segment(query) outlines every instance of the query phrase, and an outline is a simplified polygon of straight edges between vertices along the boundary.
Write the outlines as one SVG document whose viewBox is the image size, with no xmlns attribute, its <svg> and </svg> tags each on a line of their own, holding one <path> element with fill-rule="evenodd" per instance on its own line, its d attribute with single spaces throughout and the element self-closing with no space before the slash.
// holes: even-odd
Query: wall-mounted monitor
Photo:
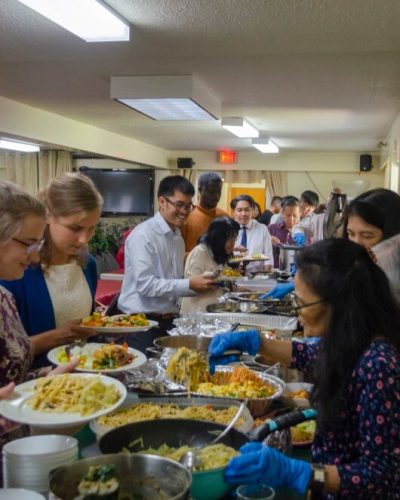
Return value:
<svg viewBox="0 0 400 500">
<path fill-rule="evenodd" d="M 101 216 L 134 215 L 149 216 L 154 214 L 154 170 L 150 169 L 130 170 L 132 169 L 101 169 L 86 167 L 80 167 L 78 171 L 87 176 L 92 180 L 104 199 L 104 203 Z"/>
</svg>

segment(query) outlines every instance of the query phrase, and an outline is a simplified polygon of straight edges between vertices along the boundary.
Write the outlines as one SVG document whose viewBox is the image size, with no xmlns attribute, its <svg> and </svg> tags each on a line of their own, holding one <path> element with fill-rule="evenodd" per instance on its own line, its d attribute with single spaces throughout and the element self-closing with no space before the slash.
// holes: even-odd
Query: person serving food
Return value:
<svg viewBox="0 0 400 500">
<path fill-rule="evenodd" d="M 278 451 L 263 445 L 252 443 L 242 447 L 240 456 L 231 460 L 225 471 L 226 481 L 237 484 L 254 483 L 266 484 L 273 487 L 290 487 L 301 493 L 307 490 L 320 491 L 324 498 L 395 499 L 399 498 L 400 484 L 400 340 L 398 333 L 400 311 L 391 294 L 387 277 L 375 263 L 369 250 L 353 242 L 343 239 L 333 239 L 319 242 L 303 250 L 298 256 L 295 280 L 295 299 L 299 318 L 311 336 L 321 337 L 320 341 L 312 344 L 299 342 L 267 339 L 254 330 L 221 334 L 212 339 L 209 349 L 211 365 L 220 362 L 218 358 L 224 351 L 234 348 L 253 353 L 258 351 L 286 365 L 304 371 L 312 370 L 316 382 L 310 403 L 318 410 L 317 428 L 312 445 L 312 460 L 316 465 L 287 457 Z"/>
</svg>

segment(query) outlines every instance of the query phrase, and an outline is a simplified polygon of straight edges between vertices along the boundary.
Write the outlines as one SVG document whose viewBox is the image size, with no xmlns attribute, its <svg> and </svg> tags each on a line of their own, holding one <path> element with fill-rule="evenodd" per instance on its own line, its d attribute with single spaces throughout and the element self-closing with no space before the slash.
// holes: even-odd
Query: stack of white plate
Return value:
<svg viewBox="0 0 400 500">
<path fill-rule="evenodd" d="M 51 470 L 61 466 L 70 464 L 78 459 L 78 441 L 74 438 L 69 436 L 55 435 L 38 435 L 16 440 L 6 444 L 3 448 L 3 478 L 5 487 L 24 488 L 40 492 L 47 492 L 49 489 L 49 474 Z"/>
</svg>

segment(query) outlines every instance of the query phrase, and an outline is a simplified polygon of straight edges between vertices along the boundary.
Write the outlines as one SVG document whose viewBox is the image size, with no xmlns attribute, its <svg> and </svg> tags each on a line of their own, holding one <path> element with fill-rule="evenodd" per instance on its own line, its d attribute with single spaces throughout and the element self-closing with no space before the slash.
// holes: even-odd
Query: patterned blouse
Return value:
<svg viewBox="0 0 400 500">
<path fill-rule="evenodd" d="M 314 463 L 332 464 L 337 466 L 341 482 L 339 494 L 325 494 L 323 498 L 332 499 L 346 498 L 361 499 L 400 499 L 400 354 L 387 340 L 375 340 L 363 354 L 354 369 L 348 384 L 348 389 L 340 409 L 340 421 L 336 427 L 325 433 L 316 432 L 312 447 L 312 458 Z M 317 356 L 319 343 L 309 344 L 293 341 L 292 367 L 305 371 L 314 363 Z"/>
<path fill-rule="evenodd" d="M 13 295 L 7 290 L 0 285 L 0 388 L 13 380 L 16 384 L 24 382 L 33 374 L 29 372 L 33 359 L 33 348 L 30 339 L 26 333 L 18 315 Z M 10 430 L 14 425 L 0 417 L 0 436 Z"/>
</svg>

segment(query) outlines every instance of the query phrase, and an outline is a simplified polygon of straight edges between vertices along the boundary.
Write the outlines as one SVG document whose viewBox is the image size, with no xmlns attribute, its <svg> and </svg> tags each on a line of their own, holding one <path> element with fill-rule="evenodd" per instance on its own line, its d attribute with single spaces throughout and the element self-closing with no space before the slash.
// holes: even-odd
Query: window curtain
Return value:
<svg viewBox="0 0 400 500">
<path fill-rule="evenodd" d="M 264 175 L 265 177 L 266 187 L 267 191 L 271 194 L 271 197 L 276 196 L 286 196 L 288 191 L 287 174 L 286 172 L 278 171 L 265 171 Z"/>
<path fill-rule="evenodd" d="M 2 167 L 6 169 L 7 180 L 15 183 L 21 186 L 31 193 L 36 194 L 48 184 L 53 178 L 61 175 L 65 172 L 72 172 L 73 166 L 72 153 L 65 151 L 56 151 L 50 150 L 37 153 L 4 152 L 0 153 L 0 163 Z"/>
</svg>

